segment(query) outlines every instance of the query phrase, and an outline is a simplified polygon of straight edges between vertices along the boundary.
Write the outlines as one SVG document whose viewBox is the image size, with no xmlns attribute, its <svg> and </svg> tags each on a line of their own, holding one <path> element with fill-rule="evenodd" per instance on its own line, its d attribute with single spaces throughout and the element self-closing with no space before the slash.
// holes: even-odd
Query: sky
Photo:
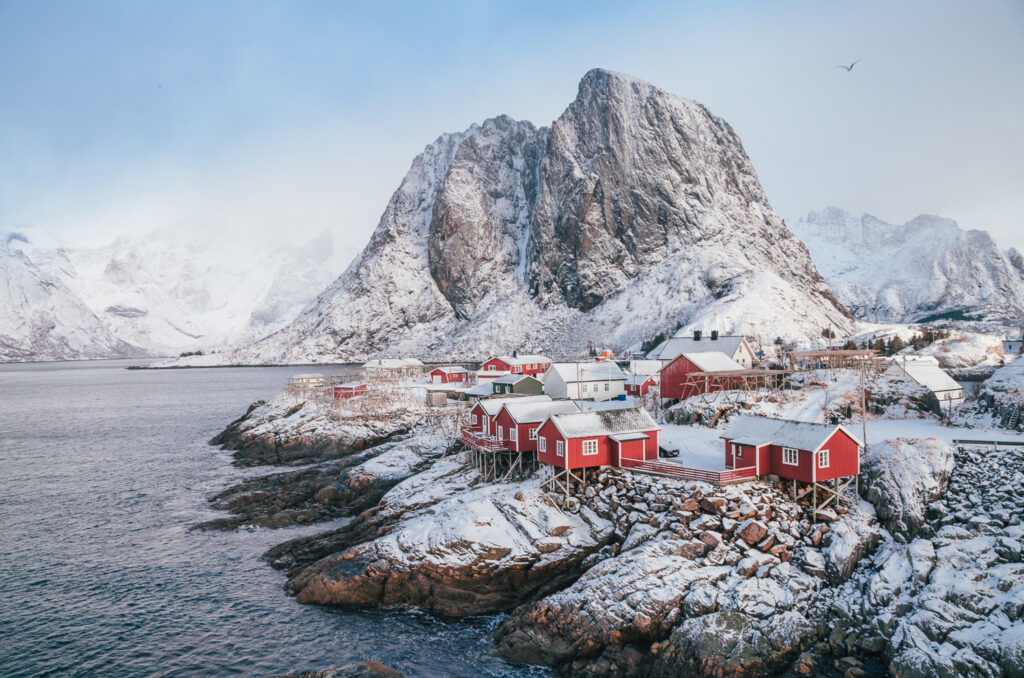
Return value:
<svg viewBox="0 0 1024 678">
<path fill-rule="evenodd" d="M 700 101 L 737 130 L 773 205 L 789 222 L 831 204 L 900 224 L 921 213 L 939 214 L 990 232 L 1002 246 L 1024 248 L 1024 3 L 1018 2 L 603 2 L 378 2 L 294 1 L 0 0 L 0 228 L 51 234 L 73 244 L 98 245 L 116 236 L 178 226 L 272 233 L 290 239 L 326 231 L 343 247 L 362 247 L 416 154 L 439 135 L 503 113 L 547 126 L 574 98 L 580 76 L 600 66 L 635 75 L 675 94 Z M 862 59 L 851 72 L 835 66 Z"/>
</svg>

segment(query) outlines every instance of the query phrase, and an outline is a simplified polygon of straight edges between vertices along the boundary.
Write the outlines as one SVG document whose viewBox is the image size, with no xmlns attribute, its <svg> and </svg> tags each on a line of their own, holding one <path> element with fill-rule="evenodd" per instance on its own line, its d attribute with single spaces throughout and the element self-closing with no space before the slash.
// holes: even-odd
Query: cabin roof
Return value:
<svg viewBox="0 0 1024 678">
<path fill-rule="evenodd" d="M 566 383 L 594 381 L 624 381 L 626 377 L 616 363 L 608 361 L 601 362 L 553 363 L 550 369 L 554 370 Z"/>
<path fill-rule="evenodd" d="M 513 374 L 509 373 L 495 379 L 490 383 L 503 384 L 515 384 L 525 379 L 532 379 L 535 381 L 540 381 L 529 375 Z"/>
<path fill-rule="evenodd" d="M 931 357 L 905 357 L 901 356 L 893 359 L 893 364 L 908 375 L 912 379 L 932 392 L 937 392 L 960 389 L 960 385 L 941 368 L 937 360 Z"/>
<path fill-rule="evenodd" d="M 504 408 L 516 424 L 539 422 L 554 414 L 562 414 L 579 412 L 579 407 L 574 401 L 535 401 L 523 402 L 527 399 L 520 398 L 504 404 Z"/>
<path fill-rule="evenodd" d="M 653 350 L 647 357 L 664 361 L 672 360 L 682 353 L 716 351 L 720 351 L 730 356 L 734 355 L 745 339 L 743 335 L 736 335 L 720 336 L 714 340 L 708 335 L 704 335 L 700 340 L 695 340 L 692 336 L 675 336 L 668 339 Z"/>
<path fill-rule="evenodd" d="M 440 366 L 432 369 L 431 372 L 437 371 L 441 371 L 448 374 L 461 373 L 465 373 L 469 371 L 466 368 L 461 366 Z"/>
<path fill-rule="evenodd" d="M 562 434 L 568 438 L 573 438 L 602 435 L 611 435 L 658 430 L 659 428 L 648 412 L 640 407 L 604 410 L 552 415 L 550 419 Z"/>
<path fill-rule="evenodd" d="M 822 424 L 748 415 L 739 416 L 721 437 L 740 444 L 759 446 L 767 444 L 771 444 L 803 450 L 816 451 L 839 428 L 859 445 L 863 444 L 842 426 L 833 424 Z"/>
<path fill-rule="evenodd" d="M 702 352 L 689 352 L 680 354 L 685 358 L 698 367 L 701 371 L 710 372 L 717 372 L 737 370 L 742 370 L 746 369 L 725 353 L 721 351 L 704 351 Z"/>
<path fill-rule="evenodd" d="M 510 365 L 519 365 L 543 363 L 548 363 L 552 362 L 551 358 L 538 354 L 522 354 L 514 357 L 510 355 L 501 355 L 490 358 L 485 362 L 496 359 L 500 360 Z"/>
<path fill-rule="evenodd" d="M 655 381 L 653 376 L 648 374 L 635 374 L 626 376 L 626 384 L 633 386 L 640 386 L 649 381 Z"/>
<path fill-rule="evenodd" d="M 488 416 L 495 416 L 505 404 L 512 401 L 519 402 L 551 402 L 551 398 L 546 395 L 533 395 L 529 396 L 514 396 L 510 397 L 483 399 L 478 402 Z"/>
</svg>

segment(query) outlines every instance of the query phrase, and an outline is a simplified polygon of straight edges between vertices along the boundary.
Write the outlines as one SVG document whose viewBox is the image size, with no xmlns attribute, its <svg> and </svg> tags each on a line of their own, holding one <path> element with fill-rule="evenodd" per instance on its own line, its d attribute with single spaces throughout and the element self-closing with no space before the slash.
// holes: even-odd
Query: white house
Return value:
<svg viewBox="0 0 1024 678">
<path fill-rule="evenodd" d="M 943 410 L 947 410 L 961 403 L 964 399 L 962 387 L 940 367 L 936 358 L 929 356 L 910 356 L 900 355 L 893 358 L 885 374 L 892 376 L 907 378 L 921 385 L 934 394 Z"/>
<path fill-rule="evenodd" d="M 722 336 L 716 331 L 712 331 L 709 336 L 705 336 L 701 331 L 697 330 L 690 334 L 678 334 L 667 340 L 654 349 L 647 357 L 661 361 L 664 366 L 683 353 L 695 353 L 717 351 L 724 353 L 735 361 L 745 369 L 749 369 L 753 367 L 755 359 L 754 351 L 743 336 L 735 335 Z"/>
<path fill-rule="evenodd" d="M 660 360 L 631 360 L 629 364 L 628 370 L 630 374 L 634 375 L 653 376 L 657 381 L 660 371 L 664 365 Z"/>
<path fill-rule="evenodd" d="M 553 398 L 604 400 L 615 398 L 625 394 L 626 376 L 616 363 L 610 361 L 596 362 L 553 363 L 544 376 L 543 383 L 544 392 Z"/>
</svg>

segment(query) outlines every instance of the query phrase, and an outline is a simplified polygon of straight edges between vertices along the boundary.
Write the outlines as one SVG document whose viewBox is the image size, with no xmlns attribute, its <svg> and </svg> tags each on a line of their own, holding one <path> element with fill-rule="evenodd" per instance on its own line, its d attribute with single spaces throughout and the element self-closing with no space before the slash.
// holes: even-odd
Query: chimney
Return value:
<svg viewBox="0 0 1024 678">
<path fill-rule="evenodd" d="M 698 342 L 701 341 L 702 334 L 701 330 L 694 330 L 693 335 L 693 340 Z"/>
<path fill-rule="evenodd" d="M 518 357 L 518 351 L 516 350 L 514 350 L 512 355 L 514 359 Z"/>
<path fill-rule="evenodd" d="M 718 330 L 712 330 L 711 335 L 711 340 L 713 341 L 717 341 L 719 337 L 719 334 Z"/>
</svg>

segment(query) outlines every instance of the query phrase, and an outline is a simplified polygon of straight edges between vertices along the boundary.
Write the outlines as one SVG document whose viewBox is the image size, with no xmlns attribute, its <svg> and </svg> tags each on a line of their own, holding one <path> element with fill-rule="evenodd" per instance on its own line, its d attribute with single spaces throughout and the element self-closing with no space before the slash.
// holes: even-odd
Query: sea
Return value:
<svg viewBox="0 0 1024 678">
<path fill-rule="evenodd" d="M 492 655 L 489 635 L 503 619 L 499 615 L 448 621 L 416 610 L 343 610 L 301 605 L 283 593 L 284 575 L 260 560 L 264 550 L 287 539 L 331 528 L 339 523 L 280 530 L 190 531 L 191 525 L 223 515 L 207 508 L 208 496 L 246 477 L 280 469 L 235 469 L 230 454 L 206 443 L 256 400 L 272 398 L 297 368 L 126 369 L 149 364 L 145 361 L 83 361 L 0 365 L 0 676 L 265 676 L 305 670 L 321 670 L 360 661 L 379 661 L 410 676 L 547 676 L 543 669 L 513 666 Z"/>
</svg>

